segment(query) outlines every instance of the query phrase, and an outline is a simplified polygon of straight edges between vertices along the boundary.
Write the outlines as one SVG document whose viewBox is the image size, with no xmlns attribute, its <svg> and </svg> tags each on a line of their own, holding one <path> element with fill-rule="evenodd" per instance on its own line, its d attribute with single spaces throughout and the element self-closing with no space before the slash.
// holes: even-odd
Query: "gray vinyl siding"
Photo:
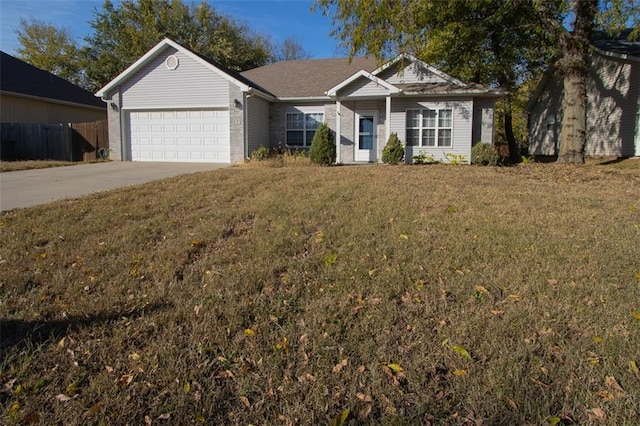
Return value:
<svg viewBox="0 0 640 426">
<path fill-rule="evenodd" d="M 635 138 L 638 103 L 640 99 L 640 61 L 622 60 L 597 54 L 594 55 L 587 87 L 588 100 L 587 117 L 587 131 L 588 137 L 585 154 L 589 156 L 633 156 L 635 152 Z"/>
<path fill-rule="evenodd" d="M 546 82 L 544 89 L 541 93 L 529 116 L 529 127 L 530 131 L 529 144 L 529 154 L 534 155 L 551 156 L 557 154 L 557 144 L 560 132 L 562 119 L 561 112 L 562 91 L 563 89 L 562 80 L 556 76 L 552 76 Z"/>
<path fill-rule="evenodd" d="M 154 58 L 124 82 L 122 88 L 123 109 L 147 109 L 154 108 L 165 109 L 188 108 L 214 108 L 218 107 L 227 108 L 229 104 L 229 89 L 230 83 L 222 76 L 182 53 L 168 46 Z M 165 65 L 166 58 L 173 54 L 179 59 L 179 66 L 174 70 L 168 69 Z"/>
<path fill-rule="evenodd" d="M 471 99 L 467 100 L 451 100 L 423 101 L 407 99 L 393 99 L 391 109 L 391 132 L 397 133 L 400 140 L 404 143 L 406 142 L 406 109 L 421 109 L 426 108 L 435 109 L 452 108 L 452 147 L 427 147 L 407 146 L 405 153 L 406 161 L 411 162 L 413 156 L 424 153 L 439 161 L 448 162 L 446 155 L 449 154 L 460 155 L 464 155 L 468 163 L 471 158 L 472 134 L 473 102 Z"/>
<path fill-rule="evenodd" d="M 416 64 L 412 63 L 405 66 L 402 70 L 398 70 L 398 66 L 393 66 L 379 74 L 378 77 L 383 79 L 391 84 L 431 83 L 440 83 L 447 82 L 445 79 Z"/>
<path fill-rule="evenodd" d="M 493 144 L 494 138 L 494 118 L 495 100 L 491 99 L 474 99 L 474 110 L 472 144 L 475 144 L 481 142 Z"/>
<path fill-rule="evenodd" d="M 247 98 L 247 105 L 248 109 L 247 113 L 248 141 L 248 153 L 250 157 L 252 152 L 256 150 L 262 146 L 267 148 L 270 146 L 269 139 L 269 103 L 267 100 L 254 96 Z"/>
<path fill-rule="evenodd" d="M 340 96 L 359 97 L 376 96 L 376 97 L 388 95 L 389 91 L 388 89 L 365 77 L 361 77 L 340 90 L 338 94 Z"/>
<path fill-rule="evenodd" d="M 624 60 L 596 53 L 593 57 L 587 84 L 587 140 L 585 150 L 586 156 L 632 156 L 636 154 L 638 120 L 640 96 L 640 62 L 632 59 Z M 533 155 L 557 155 L 562 121 L 563 80 L 555 74 L 547 80 L 536 102 L 531 109 L 529 119 L 529 153 Z M 555 124 L 550 123 L 555 120 Z"/>
</svg>

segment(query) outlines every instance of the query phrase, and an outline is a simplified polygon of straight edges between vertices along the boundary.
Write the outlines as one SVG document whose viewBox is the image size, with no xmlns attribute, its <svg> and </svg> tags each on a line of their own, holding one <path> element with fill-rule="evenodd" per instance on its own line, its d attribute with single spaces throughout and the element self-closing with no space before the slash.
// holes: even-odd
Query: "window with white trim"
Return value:
<svg viewBox="0 0 640 426">
<path fill-rule="evenodd" d="M 447 109 L 411 109 L 406 111 L 406 142 L 407 146 L 437 147 L 452 147 L 452 109 Z"/>
<path fill-rule="evenodd" d="M 285 126 L 286 134 L 286 145 L 296 147 L 308 147 L 311 145 L 315 132 L 320 124 L 324 121 L 324 113 L 313 113 L 294 112 L 290 113 L 286 113 L 286 122 Z"/>
</svg>

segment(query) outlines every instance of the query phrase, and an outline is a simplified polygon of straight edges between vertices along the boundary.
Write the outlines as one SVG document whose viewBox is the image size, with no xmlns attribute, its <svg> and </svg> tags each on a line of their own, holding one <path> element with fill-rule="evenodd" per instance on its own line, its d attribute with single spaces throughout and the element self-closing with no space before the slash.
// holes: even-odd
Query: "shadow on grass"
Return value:
<svg viewBox="0 0 640 426">
<path fill-rule="evenodd" d="M 131 318 L 152 312 L 166 309 L 173 306 L 169 303 L 155 303 L 131 310 L 119 312 L 104 312 L 93 315 L 68 317 L 64 319 L 47 321 L 39 320 L 0 319 L 0 364 L 11 349 L 26 346 L 38 346 L 51 341 L 57 341 L 71 332 L 76 331 L 82 328 L 117 320 L 123 317 Z"/>
<path fill-rule="evenodd" d="M 603 166 L 615 164 L 620 163 L 628 159 L 630 157 L 619 157 L 598 163 L 596 164 L 599 166 Z"/>
</svg>

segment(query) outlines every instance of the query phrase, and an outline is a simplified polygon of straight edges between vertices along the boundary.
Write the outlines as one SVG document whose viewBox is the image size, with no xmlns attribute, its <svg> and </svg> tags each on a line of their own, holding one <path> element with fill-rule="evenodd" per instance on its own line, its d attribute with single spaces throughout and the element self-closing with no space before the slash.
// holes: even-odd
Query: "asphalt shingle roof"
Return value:
<svg viewBox="0 0 640 426">
<path fill-rule="evenodd" d="M 87 105 L 95 107 L 106 108 L 106 104 L 101 100 L 88 91 L 48 72 L 37 68 L 10 55 L 4 52 L 0 52 L 0 90 L 10 92 L 42 98 Z"/>
<path fill-rule="evenodd" d="M 278 62 L 265 66 L 242 72 L 241 75 L 257 84 L 279 98 L 294 97 L 318 97 L 325 96 L 325 92 L 362 69 L 370 72 L 379 67 L 374 57 L 356 57 L 350 62 L 348 58 L 315 59 L 309 60 L 297 60 Z"/>
<path fill-rule="evenodd" d="M 591 40 L 593 45 L 601 50 L 619 54 L 624 54 L 637 57 L 640 57 L 640 38 L 636 37 L 635 40 L 629 40 L 629 35 L 633 29 L 624 29 L 617 37 L 612 37 L 601 31 L 595 32 Z"/>
</svg>

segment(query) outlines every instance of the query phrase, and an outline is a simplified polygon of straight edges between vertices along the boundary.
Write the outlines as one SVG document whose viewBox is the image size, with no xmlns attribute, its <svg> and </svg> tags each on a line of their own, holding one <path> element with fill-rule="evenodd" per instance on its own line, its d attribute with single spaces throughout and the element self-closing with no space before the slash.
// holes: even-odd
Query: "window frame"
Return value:
<svg viewBox="0 0 640 426">
<path fill-rule="evenodd" d="M 453 148 L 453 131 L 454 109 L 450 107 L 438 108 L 432 108 L 424 107 L 422 108 L 410 108 L 405 111 L 405 138 L 408 146 L 424 148 Z M 433 141 L 433 144 L 427 144 L 425 137 L 431 131 L 433 137 L 428 139 Z M 427 111 L 435 112 L 435 115 L 426 116 Z M 448 120 L 448 126 L 442 125 L 443 120 Z M 444 112 L 448 112 L 449 117 L 443 118 Z M 448 145 L 442 144 L 443 140 L 448 140 Z M 411 133 L 411 140 L 409 136 Z"/>
<path fill-rule="evenodd" d="M 324 111 L 302 110 L 297 109 L 293 110 L 285 111 L 285 146 L 293 148 L 301 149 L 310 148 L 312 141 L 315 132 L 320 124 L 325 123 L 325 115 Z M 289 143 L 289 132 L 302 132 L 302 143 L 301 145 Z M 302 115 L 301 128 L 295 128 L 289 127 L 290 122 L 289 117 L 293 115 Z M 314 121 L 317 123 L 316 128 L 308 127 L 310 116 L 315 116 L 321 116 Z M 308 134 L 313 131 L 313 135 Z"/>
</svg>

